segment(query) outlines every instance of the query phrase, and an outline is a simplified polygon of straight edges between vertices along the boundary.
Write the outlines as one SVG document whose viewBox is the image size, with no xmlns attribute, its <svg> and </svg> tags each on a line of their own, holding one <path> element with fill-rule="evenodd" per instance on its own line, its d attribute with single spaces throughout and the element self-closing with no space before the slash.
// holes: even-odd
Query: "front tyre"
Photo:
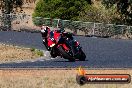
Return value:
<svg viewBox="0 0 132 88">
<path fill-rule="evenodd" d="M 81 50 L 80 49 L 80 53 L 79 60 L 81 61 L 85 61 L 86 57 L 85 53 Z"/>
<path fill-rule="evenodd" d="M 75 62 L 75 58 L 70 55 L 66 52 L 62 46 L 59 46 L 58 49 L 63 58 L 67 59 L 71 62 Z"/>
<path fill-rule="evenodd" d="M 50 53 L 52 58 L 58 57 L 57 56 L 57 50 L 56 53 L 54 48 L 51 48 L 51 49 Z"/>
</svg>

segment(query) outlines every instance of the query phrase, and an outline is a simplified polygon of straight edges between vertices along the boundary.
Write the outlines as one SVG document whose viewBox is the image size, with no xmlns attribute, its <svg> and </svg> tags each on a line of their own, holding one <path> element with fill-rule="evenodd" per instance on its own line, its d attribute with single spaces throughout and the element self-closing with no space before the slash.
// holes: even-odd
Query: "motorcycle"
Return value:
<svg viewBox="0 0 132 88">
<path fill-rule="evenodd" d="M 63 31 L 57 30 L 53 31 L 51 31 L 49 32 L 45 31 L 43 35 L 44 39 L 43 37 L 43 43 L 47 49 L 48 50 L 50 51 L 51 57 L 56 58 L 54 57 L 60 56 L 64 58 L 64 59 L 68 59 L 69 61 L 73 62 L 77 59 L 81 61 L 85 61 L 86 56 L 84 52 L 83 53 L 82 48 L 79 43 L 80 42 L 78 42 L 74 39 L 72 34 L 68 32 L 64 32 L 64 29 Z M 49 36 L 52 35 L 53 39 Z"/>
</svg>

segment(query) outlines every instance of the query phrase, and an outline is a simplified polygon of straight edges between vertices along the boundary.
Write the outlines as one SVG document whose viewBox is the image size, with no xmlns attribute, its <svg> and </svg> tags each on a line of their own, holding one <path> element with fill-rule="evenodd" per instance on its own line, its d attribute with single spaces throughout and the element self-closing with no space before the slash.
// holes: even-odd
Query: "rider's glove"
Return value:
<svg viewBox="0 0 132 88">
<path fill-rule="evenodd" d="M 45 30 L 43 29 L 42 28 L 41 33 L 45 33 Z"/>
</svg>

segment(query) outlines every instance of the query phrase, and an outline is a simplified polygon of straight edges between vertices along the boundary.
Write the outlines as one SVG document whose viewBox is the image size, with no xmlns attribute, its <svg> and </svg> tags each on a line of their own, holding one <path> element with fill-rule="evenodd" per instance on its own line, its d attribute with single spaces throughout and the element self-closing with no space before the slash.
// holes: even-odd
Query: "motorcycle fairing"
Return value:
<svg viewBox="0 0 132 88">
<path fill-rule="evenodd" d="M 62 43 L 64 44 L 59 44 L 58 47 L 61 46 L 67 51 L 71 50 L 65 45 L 67 44 Z"/>
<path fill-rule="evenodd" d="M 49 37 L 48 39 L 48 45 L 49 47 L 53 47 L 55 44 Z"/>
</svg>

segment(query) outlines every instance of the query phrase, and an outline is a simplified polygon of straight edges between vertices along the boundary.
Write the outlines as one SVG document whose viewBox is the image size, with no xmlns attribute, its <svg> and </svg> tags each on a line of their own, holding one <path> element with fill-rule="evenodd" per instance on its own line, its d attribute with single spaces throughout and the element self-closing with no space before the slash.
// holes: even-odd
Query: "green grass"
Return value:
<svg viewBox="0 0 132 88">
<path fill-rule="evenodd" d="M 36 54 L 40 56 L 44 56 L 43 51 L 33 48 L 29 49 Z"/>
<path fill-rule="evenodd" d="M 44 56 L 43 51 L 39 50 L 34 51 L 36 52 L 36 54 L 40 56 Z"/>
<path fill-rule="evenodd" d="M 29 49 L 33 52 L 35 51 L 35 48 L 33 48 Z"/>
</svg>

